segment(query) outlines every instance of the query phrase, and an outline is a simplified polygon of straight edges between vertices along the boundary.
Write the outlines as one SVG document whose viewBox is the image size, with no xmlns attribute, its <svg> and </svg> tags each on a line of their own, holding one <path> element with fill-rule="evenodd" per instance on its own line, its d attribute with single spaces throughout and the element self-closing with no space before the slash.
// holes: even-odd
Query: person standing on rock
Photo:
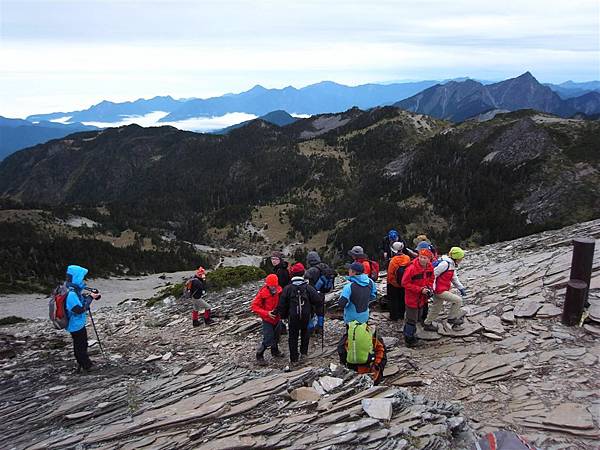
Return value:
<svg viewBox="0 0 600 450">
<path fill-rule="evenodd" d="M 437 324 L 433 324 L 438 318 L 445 301 L 450 303 L 450 312 L 448 318 L 448 322 L 454 327 L 458 327 L 463 324 L 463 319 L 461 315 L 462 297 L 466 296 L 466 290 L 464 286 L 460 281 L 457 274 L 457 269 L 465 254 L 464 250 L 459 247 L 452 247 L 447 255 L 443 255 L 434 269 L 434 274 L 435 278 L 433 299 L 429 314 L 425 321 L 424 329 L 428 331 L 437 331 Z M 450 291 L 452 286 L 456 287 L 462 296 L 459 296 Z"/>
<path fill-rule="evenodd" d="M 414 345 L 417 341 L 416 332 L 416 325 L 420 321 L 425 306 L 433 295 L 434 274 L 431 262 L 433 255 L 431 251 L 427 249 L 421 249 L 417 258 L 405 269 L 402 281 L 402 285 L 405 289 L 406 319 L 403 330 L 405 341 L 408 346 Z"/>
<path fill-rule="evenodd" d="M 348 280 L 349 282 L 344 285 L 338 302 L 340 306 L 344 307 L 343 319 L 346 326 L 352 321 L 356 321 L 360 323 L 367 323 L 369 319 L 369 303 L 376 298 L 377 290 L 375 283 L 364 272 L 364 266 L 361 262 L 355 261 L 349 267 L 348 271 L 349 275 Z"/>
<path fill-rule="evenodd" d="M 301 355 L 303 359 L 307 355 L 309 346 L 309 335 L 308 324 L 312 314 L 315 313 L 319 316 L 323 316 L 324 312 L 324 307 L 322 299 L 314 287 L 311 286 L 305 278 L 305 269 L 303 263 L 296 263 L 291 268 L 292 279 L 290 284 L 284 288 L 280 296 L 279 304 L 276 313 L 283 319 L 287 319 L 289 327 L 288 334 L 288 339 L 291 363 L 297 363 Z M 298 351 L 298 340 L 300 336 L 300 356 Z"/>
<path fill-rule="evenodd" d="M 399 233 L 394 229 L 390 229 L 388 233 L 383 239 L 382 245 L 383 261 L 386 267 L 388 266 L 390 259 L 394 256 L 398 254 L 392 251 L 392 245 L 397 242 L 402 243 L 402 249 L 401 253 L 413 258 L 417 256 L 417 253 L 410 249 L 407 245 L 405 241 L 400 237 Z"/>
<path fill-rule="evenodd" d="M 273 273 L 277 276 L 278 280 L 278 284 L 282 289 L 289 284 L 291 280 L 290 273 L 288 267 L 288 263 L 284 259 L 283 253 L 278 251 L 272 252 L 270 260 L 273 267 Z"/>
<path fill-rule="evenodd" d="M 88 355 L 88 340 L 86 327 L 87 315 L 92 300 L 101 298 L 99 293 L 92 293 L 84 295 L 82 293 L 86 286 L 84 280 L 89 270 L 77 265 L 68 265 L 67 272 L 66 286 L 69 291 L 65 301 L 65 308 L 68 319 L 68 323 L 66 330 L 71 334 L 73 341 L 74 354 L 78 365 L 78 372 L 88 373 L 92 369 L 93 364 Z"/>
<path fill-rule="evenodd" d="M 357 245 L 352 247 L 351 251 L 348 251 L 348 255 L 352 258 L 354 262 L 357 262 L 363 265 L 363 273 L 369 276 L 371 273 L 371 267 L 370 262 L 367 256 L 364 251 L 363 247 Z"/>
<path fill-rule="evenodd" d="M 276 274 L 271 274 L 266 277 L 265 282 L 251 303 L 251 310 L 259 316 L 262 320 L 262 341 L 257 350 L 256 355 L 258 365 L 267 365 L 264 357 L 264 353 L 269 347 L 273 357 L 284 357 L 283 353 L 279 351 L 278 344 L 281 335 L 282 323 L 280 318 L 276 311 L 279 303 L 280 294 L 282 293 L 282 289 L 278 284 L 278 278 Z"/>
<path fill-rule="evenodd" d="M 315 288 L 319 294 L 324 304 L 325 294 L 331 291 L 334 287 L 335 271 L 322 261 L 317 251 L 309 251 L 307 255 L 307 263 L 308 269 L 306 270 L 305 277 L 311 286 Z M 324 322 L 324 316 L 317 315 L 312 317 L 309 323 L 309 332 L 319 333 L 323 330 Z"/>
<path fill-rule="evenodd" d="M 206 294 L 206 271 L 201 265 L 198 269 L 193 277 L 186 282 L 186 288 L 192 300 L 193 305 L 192 314 L 192 319 L 193 327 L 197 327 L 200 325 L 199 318 L 199 310 L 204 309 L 203 319 L 206 325 L 213 323 L 211 316 L 211 311 L 212 307 L 209 303 L 202 299 L 202 296 Z"/>
<path fill-rule="evenodd" d="M 398 241 L 393 243 L 390 250 L 392 257 L 387 269 L 387 293 L 388 307 L 391 321 L 404 320 L 405 310 L 405 290 L 402 284 L 402 279 L 405 269 L 411 262 L 410 257 L 402 253 L 404 247 L 403 243 Z"/>
<path fill-rule="evenodd" d="M 342 343 L 338 347 L 338 354 L 341 363 L 350 369 L 362 374 L 369 374 L 373 380 L 375 385 L 377 385 L 383 380 L 383 374 L 387 361 L 387 354 L 385 346 L 382 340 L 378 337 L 376 332 L 374 332 L 367 327 L 368 332 L 371 334 L 372 346 L 372 351 L 364 362 L 353 364 L 347 362 L 348 358 L 348 334 L 345 335 Z"/>
</svg>

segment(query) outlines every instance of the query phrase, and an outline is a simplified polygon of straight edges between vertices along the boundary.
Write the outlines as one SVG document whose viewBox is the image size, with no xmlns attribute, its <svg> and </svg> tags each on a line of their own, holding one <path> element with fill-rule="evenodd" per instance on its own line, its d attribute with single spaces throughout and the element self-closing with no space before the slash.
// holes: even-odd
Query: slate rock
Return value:
<svg viewBox="0 0 600 450">
<path fill-rule="evenodd" d="M 194 375 L 205 375 L 211 373 L 214 369 L 214 367 L 211 363 L 207 364 L 201 368 L 193 372 Z"/>
<path fill-rule="evenodd" d="M 515 316 L 514 314 L 514 310 L 509 310 L 511 311 L 504 312 L 501 317 L 501 320 L 508 323 L 513 324 L 516 322 Z"/>
<path fill-rule="evenodd" d="M 560 427 L 580 429 L 593 429 L 594 425 L 592 416 L 588 410 L 583 405 L 572 403 L 563 403 L 548 414 L 543 421 L 544 424 Z"/>
<path fill-rule="evenodd" d="M 544 304 L 537 313 L 537 317 L 543 318 L 547 318 L 556 317 L 562 315 L 562 309 L 554 305 L 550 304 Z"/>
<path fill-rule="evenodd" d="M 490 315 L 482 319 L 480 323 L 487 332 L 498 334 L 504 334 L 505 330 L 500 318 L 494 315 Z"/>
<path fill-rule="evenodd" d="M 290 398 L 296 401 L 307 401 L 314 402 L 320 400 L 321 396 L 319 394 L 314 388 L 310 387 L 302 387 L 295 389 L 289 393 Z"/>
<path fill-rule="evenodd" d="M 65 419 L 70 420 L 75 420 L 85 418 L 90 416 L 93 415 L 93 411 L 83 411 L 75 413 L 64 415 Z"/>
<path fill-rule="evenodd" d="M 539 309 L 541 309 L 543 305 L 539 302 L 535 300 L 529 300 L 525 299 L 517 303 L 513 312 L 515 317 L 524 317 L 526 318 L 535 316 Z"/>
<path fill-rule="evenodd" d="M 156 361 L 162 359 L 162 355 L 150 355 L 143 361 L 148 362 Z"/>
<path fill-rule="evenodd" d="M 335 389 L 343 384 L 343 379 L 329 376 L 324 376 L 318 379 L 319 383 L 326 392 L 329 392 Z"/>
<path fill-rule="evenodd" d="M 361 404 L 363 409 L 371 418 L 383 420 L 389 420 L 392 418 L 393 408 L 393 403 L 392 399 L 376 398 L 365 398 L 367 399 L 362 399 Z"/>
<path fill-rule="evenodd" d="M 423 378 L 410 376 L 408 377 L 404 377 L 394 381 L 393 382 L 392 384 L 396 386 L 404 386 L 402 387 L 411 386 L 422 386 L 424 383 Z"/>
</svg>

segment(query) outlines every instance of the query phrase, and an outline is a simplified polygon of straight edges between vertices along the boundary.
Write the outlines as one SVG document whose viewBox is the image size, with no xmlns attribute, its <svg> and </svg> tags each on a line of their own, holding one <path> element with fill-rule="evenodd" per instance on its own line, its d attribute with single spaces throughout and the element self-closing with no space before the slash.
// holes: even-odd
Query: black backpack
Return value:
<svg viewBox="0 0 600 450">
<path fill-rule="evenodd" d="M 292 307 L 294 310 L 296 315 L 300 320 L 304 320 L 308 321 L 311 316 L 311 309 L 310 298 L 309 298 L 306 285 L 301 286 L 296 286 L 296 289 L 291 298 Z"/>
</svg>

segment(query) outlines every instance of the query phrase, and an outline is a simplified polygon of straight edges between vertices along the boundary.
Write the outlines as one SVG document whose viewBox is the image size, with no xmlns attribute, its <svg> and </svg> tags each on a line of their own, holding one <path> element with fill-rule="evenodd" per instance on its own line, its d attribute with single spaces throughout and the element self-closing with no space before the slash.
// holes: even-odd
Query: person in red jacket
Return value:
<svg viewBox="0 0 600 450">
<path fill-rule="evenodd" d="M 266 277 L 265 282 L 251 303 L 251 311 L 257 314 L 262 320 L 262 327 L 263 339 L 257 350 L 256 358 L 259 365 L 267 365 L 264 357 L 264 353 L 267 348 L 271 347 L 271 353 L 273 357 L 281 357 L 285 356 L 278 348 L 278 344 L 282 329 L 282 323 L 280 318 L 275 311 L 279 303 L 279 299 L 282 289 L 278 284 L 278 278 L 276 274 L 271 274 Z"/>
<path fill-rule="evenodd" d="M 403 330 L 405 341 L 408 346 L 414 345 L 417 341 L 416 334 L 416 325 L 421 319 L 423 312 L 423 308 L 427 305 L 429 300 L 433 295 L 434 271 L 431 262 L 433 255 L 431 251 L 427 249 L 420 249 L 417 257 L 405 270 L 402 280 L 402 286 L 405 288 L 406 320 Z"/>
</svg>

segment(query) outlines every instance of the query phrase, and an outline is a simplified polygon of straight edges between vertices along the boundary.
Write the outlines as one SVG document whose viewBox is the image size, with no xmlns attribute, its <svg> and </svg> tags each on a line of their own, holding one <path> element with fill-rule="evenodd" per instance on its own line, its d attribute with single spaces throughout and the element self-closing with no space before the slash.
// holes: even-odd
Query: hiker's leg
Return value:
<svg viewBox="0 0 600 450">
<path fill-rule="evenodd" d="M 398 291 L 398 301 L 399 309 L 398 307 L 399 315 L 399 319 L 404 321 L 406 308 L 405 303 L 405 289 L 403 288 L 399 288 Z"/>
<path fill-rule="evenodd" d="M 300 330 L 301 332 L 301 338 L 300 353 L 303 355 L 307 355 L 309 346 L 310 334 L 309 330 L 308 329 L 308 321 L 304 321 L 302 326 Z"/>
<path fill-rule="evenodd" d="M 459 318 L 461 316 L 461 312 L 462 300 L 460 296 L 453 293 L 449 291 L 446 291 L 439 295 L 441 297 L 450 304 L 450 312 L 448 318 L 451 320 Z"/>
<path fill-rule="evenodd" d="M 288 325 L 288 338 L 290 357 L 290 362 L 297 362 L 299 357 L 298 350 L 298 337 L 300 332 L 300 328 L 301 324 L 299 323 L 298 319 L 294 318 L 290 318 Z M 304 328 L 306 329 L 306 324 L 303 324 Z"/>
<path fill-rule="evenodd" d="M 343 334 L 337 346 L 337 350 L 341 364 L 346 365 L 347 361 L 347 357 L 346 342 L 348 336 L 347 333 Z"/>
<path fill-rule="evenodd" d="M 388 300 L 388 304 L 389 314 L 390 320 L 394 321 L 398 320 L 399 316 L 398 305 L 399 307 L 398 300 L 398 288 L 390 284 L 387 285 L 386 295 Z"/>
<path fill-rule="evenodd" d="M 444 299 L 443 294 L 435 294 L 433 298 L 431 308 L 429 309 L 427 318 L 425 320 L 425 324 L 430 324 L 434 321 L 437 320 L 443 307 Z"/>
<path fill-rule="evenodd" d="M 264 348 L 268 348 L 272 346 L 274 344 L 275 334 L 274 326 L 271 324 L 263 320 L 262 323 L 262 328 L 263 338 L 262 345 Z"/>
<path fill-rule="evenodd" d="M 416 342 L 416 325 L 419 319 L 419 308 L 414 308 L 406 307 L 406 320 L 403 329 L 403 333 L 405 341 L 407 345 L 411 345 Z"/>
<path fill-rule="evenodd" d="M 78 363 L 82 368 L 86 370 L 90 368 L 92 364 L 90 359 L 88 355 L 88 344 L 87 331 L 84 326 L 82 329 L 75 332 L 71 333 L 73 339 L 74 349 L 74 354 L 76 359 Z"/>
<path fill-rule="evenodd" d="M 278 347 L 279 340 L 281 335 L 282 326 L 282 322 L 280 321 L 274 326 L 273 327 L 274 332 L 273 339 L 273 343 L 271 347 L 271 354 L 274 356 L 279 357 L 283 356 L 283 353 L 281 353 Z"/>
<path fill-rule="evenodd" d="M 198 302 L 199 299 L 192 298 L 192 316 L 193 326 L 199 326 L 199 312 L 198 312 L 200 308 Z"/>
</svg>

